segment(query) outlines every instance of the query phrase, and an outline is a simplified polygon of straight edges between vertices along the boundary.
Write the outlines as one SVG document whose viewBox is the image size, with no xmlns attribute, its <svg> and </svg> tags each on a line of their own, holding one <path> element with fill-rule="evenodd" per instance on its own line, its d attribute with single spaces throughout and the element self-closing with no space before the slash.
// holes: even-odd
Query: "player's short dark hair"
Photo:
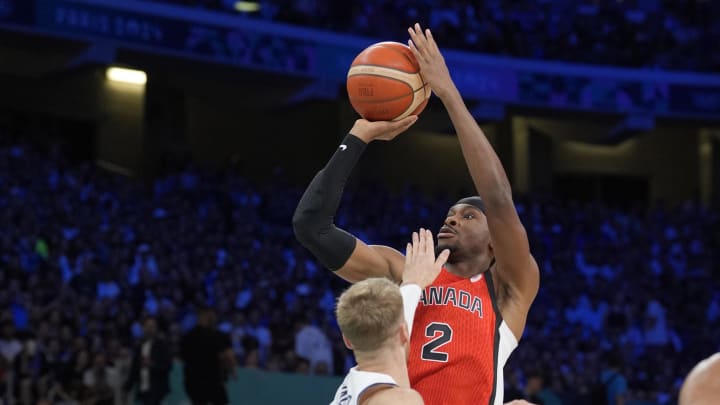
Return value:
<svg viewBox="0 0 720 405">
<path fill-rule="evenodd" d="M 460 199 L 453 205 L 463 204 L 467 204 L 473 206 L 479 210 L 484 214 L 485 214 L 485 208 L 483 200 L 478 196 L 471 196 Z"/>
</svg>

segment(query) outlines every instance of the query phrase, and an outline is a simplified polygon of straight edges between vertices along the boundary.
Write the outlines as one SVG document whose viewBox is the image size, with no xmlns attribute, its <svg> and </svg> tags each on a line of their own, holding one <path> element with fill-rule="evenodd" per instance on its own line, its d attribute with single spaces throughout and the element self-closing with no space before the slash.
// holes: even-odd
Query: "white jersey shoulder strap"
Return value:
<svg viewBox="0 0 720 405">
<path fill-rule="evenodd" d="M 333 400 L 329 405 L 358 405 L 358 399 L 368 388 L 379 385 L 387 385 L 398 386 L 393 378 L 388 375 L 379 373 L 360 371 L 356 369 L 358 368 L 353 366 L 336 392 Z"/>
</svg>

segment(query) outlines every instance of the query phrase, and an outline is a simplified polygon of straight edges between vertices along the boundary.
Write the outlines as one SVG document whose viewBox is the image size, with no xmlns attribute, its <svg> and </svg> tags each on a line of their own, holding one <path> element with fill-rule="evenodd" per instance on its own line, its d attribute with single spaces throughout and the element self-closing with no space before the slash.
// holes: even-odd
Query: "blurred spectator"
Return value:
<svg viewBox="0 0 720 405">
<path fill-rule="evenodd" d="M 129 392 L 135 387 L 136 397 L 142 405 L 159 405 L 170 391 L 169 376 L 172 364 L 172 358 L 168 342 L 159 335 L 156 318 L 148 317 L 143 321 L 143 339 L 135 348 L 129 373 L 129 377 L 125 385 L 125 391 Z"/>
<path fill-rule="evenodd" d="M 295 353 L 302 358 L 309 361 L 309 369 L 314 374 L 318 373 L 323 374 L 333 368 L 333 355 L 330 341 L 323 331 L 310 323 L 306 316 L 300 315 L 296 323 L 295 348 Z"/>
<path fill-rule="evenodd" d="M 195 305 L 213 305 L 218 315 L 217 328 L 228 334 L 217 347 L 244 366 L 280 371 L 343 375 L 352 364 L 350 353 L 344 348 L 332 314 L 334 298 L 347 284 L 323 269 L 295 242 L 289 220 L 302 190 L 278 178 L 257 184 L 233 171 L 213 172 L 192 167 L 170 171 L 148 188 L 139 182 L 101 171 L 88 162 L 72 160 L 50 141 L 31 142 L 33 131 L 24 124 L 10 132 L 0 126 L 0 218 L 5 225 L 0 232 L 0 393 L 9 391 L 16 403 L 45 397 L 53 403 L 77 404 L 101 393 L 112 373 L 122 385 L 128 377 L 131 347 L 142 347 L 142 320 L 151 315 L 167 332 L 167 347 L 182 355 L 181 337 L 196 325 Z M 626 381 L 626 398 L 660 404 L 676 402 L 683 376 L 710 351 L 720 350 L 720 277 L 717 268 L 720 237 L 720 211 L 692 200 L 675 207 L 619 207 L 597 202 L 577 202 L 538 194 L 518 197 L 516 204 L 542 272 L 543 286 L 530 313 L 522 343 L 511 357 L 505 371 L 508 388 L 535 393 L 539 381 L 529 375 L 542 369 L 542 393 L 551 390 L 565 403 L 579 403 L 603 370 L 603 352 L 616 351 L 625 359 L 622 374 Z M 370 241 L 402 247 L 412 231 L 435 220 L 437 228 L 454 196 L 391 192 L 376 184 L 349 184 L 348 201 L 337 214 L 338 224 Z M 219 388 L 224 380 L 217 357 L 211 357 Z M 91 365 L 91 353 L 101 353 L 105 368 Z M 386 212 L 385 206 L 403 206 L 399 212 Z M 38 238 L 43 240 L 47 248 L 35 249 Z M 11 376 L 17 372 L 22 375 L 23 385 Z M 93 384 L 82 385 L 86 373 Z M 301 314 L 307 320 L 294 325 Z M 205 346 L 190 345 L 193 352 Z"/>
<path fill-rule="evenodd" d="M 37 348 L 37 344 L 34 339 L 28 338 L 23 343 L 23 349 L 15 359 L 13 370 L 13 376 L 15 384 L 14 391 L 18 393 L 21 403 L 26 404 L 32 404 L 45 395 L 47 391 L 47 377 L 41 374 L 45 367 L 45 360 L 41 352 Z"/>
<path fill-rule="evenodd" d="M 184 386 L 189 398 L 194 405 L 224 405 L 228 403 L 228 399 L 225 384 L 228 374 L 234 372 L 235 361 L 229 336 L 216 329 L 216 316 L 214 312 L 206 307 L 198 311 L 197 318 L 197 325 L 184 336 L 180 343 L 180 354 L 184 367 Z"/>
<path fill-rule="evenodd" d="M 605 392 L 605 396 L 607 405 L 624 405 L 627 401 L 627 380 L 623 374 L 622 367 L 622 358 L 620 354 L 616 352 L 610 352 L 607 357 L 607 364 L 606 366 L 600 375 L 600 381 L 602 388 Z"/>
<path fill-rule="evenodd" d="M 551 388 L 547 387 L 545 383 L 546 378 L 542 372 L 538 370 L 532 370 L 525 376 L 526 380 L 524 389 L 513 388 L 514 384 L 510 384 L 511 389 L 506 389 L 505 396 L 505 401 L 518 400 L 525 400 L 537 405 L 559 405 L 563 403 L 558 396 L 553 392 Z"/>
<path fill-rule="evenodd" d="M 429 26 L 444 49 L 456 48 L 470 51 L 535 59 L 558 60 L 585 63 L 680 70 L 717 71 L 720 67 L 720 50 L 714 45 L 720 37 L 720 4 L 715 1 L 676 2 L 655 0 L 596 1 L 540 0 L 461 2 L 447 0 L 395 1 L 368 0 L 352 5 L 344 5 L 328 0 L 286 2 L 275 0 L 260 1 L 261 10 L 255 13 L 237 12 L 234 1 L 186 0 L 152 0 L 241 14 L 245 17 L 344 32 L 385 40 L 406 41 L 406 28 L 416 22 Z"/>
<path fill-rule="evenodd" d="M 22 343 L 17 339 L 14 326 L 10 322 L 6 322 L 2 327 L 2 337 L 0 340 L 0 353 L 4 357 L 8 364 L 13 364 L 14 361 L 17 355 L 22 351 L 23 347 Z"/>
<path fill-rule="evenodd" d="M 83 384 L 85 391 L 85 402 L 89 404 L 98 405 L 114 405 L 115 400 L 116 388 L 121 383 L 118 378 L 117 370 L 113 367 L 107 364 L 107 360 L 104 353 L 100 352 L 93 355 L 93 365 L 83 373 Z"/>
</svg>

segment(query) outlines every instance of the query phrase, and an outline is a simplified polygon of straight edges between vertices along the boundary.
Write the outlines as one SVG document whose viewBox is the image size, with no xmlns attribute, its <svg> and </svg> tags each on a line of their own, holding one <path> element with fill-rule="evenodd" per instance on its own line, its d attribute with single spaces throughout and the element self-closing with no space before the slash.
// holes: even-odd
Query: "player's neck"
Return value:
<svg viewBox="0 0 720 405">
<path fill-rule="evenodd" d="M 449 262 L 445 264 L 445 268 L 451 273 L 460 277 L 466 278 L 470 278 L 486 271 L 489 270 L 493 263 L 492 257 L 481 256 L 474 260 L 462 260 L 455 262 Z"/>
<path fill-rule="evenodd" d="M 370 352 L 361 353 L 355 352 L 356 360 L 358 364 L 356 368 L 360 371 L 373 372 L 386 374 L 392 377 L 399 386 L 406 388 L 410 386 L 409 381 L 407 367 L 407 355 L 405 351 L 402 347 L 395 347 L 391 348 L 385 348 Z"/>
</svg>

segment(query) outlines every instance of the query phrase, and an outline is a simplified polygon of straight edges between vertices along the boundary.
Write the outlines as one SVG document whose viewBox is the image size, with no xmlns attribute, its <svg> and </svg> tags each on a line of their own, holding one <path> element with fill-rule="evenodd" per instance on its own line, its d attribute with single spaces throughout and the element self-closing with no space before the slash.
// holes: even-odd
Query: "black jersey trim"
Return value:
<svg viewBox="0 0 720 405">
<path fill-rule="evenodd" d="M 500 326 L 503 320 L 497 304 L 497 300 L 495 294 L 494 284 L 491 273 L 489 270 L 483 273 L 483 277 L 485 278 L 487 287 L 490 295 L 495 316 L 495 329 L 493 347 L 493 387 L 488 404 L 490 405 L 494 405 L 495 399 L 497 393 L 498 365 L 500 334 Z"/>
</svg>

